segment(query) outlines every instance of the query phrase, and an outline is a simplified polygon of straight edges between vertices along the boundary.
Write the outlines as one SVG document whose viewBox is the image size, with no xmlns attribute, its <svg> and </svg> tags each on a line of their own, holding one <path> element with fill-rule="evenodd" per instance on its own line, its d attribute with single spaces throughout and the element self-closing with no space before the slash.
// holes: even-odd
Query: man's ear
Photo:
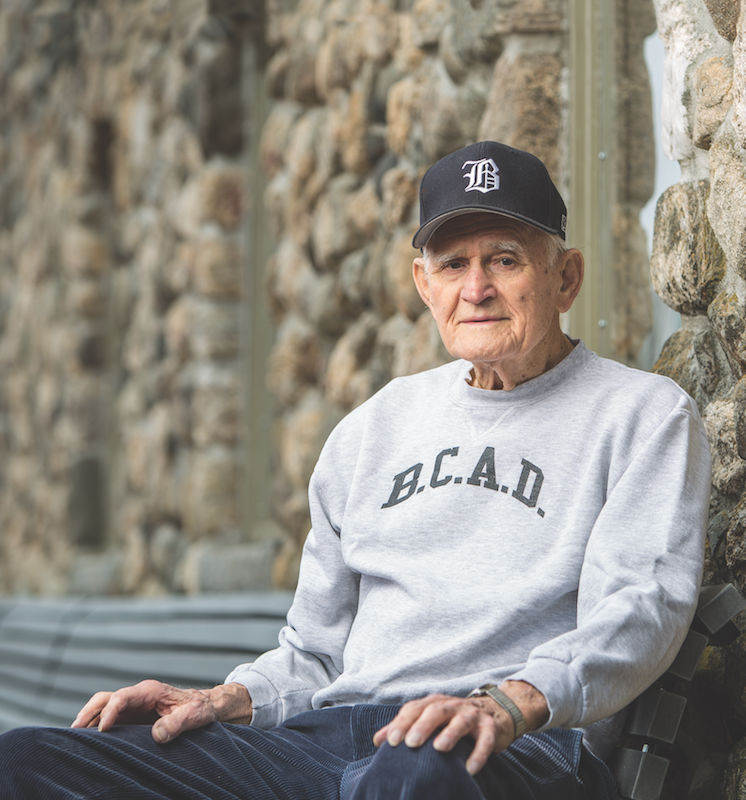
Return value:
<svg viewBox="0 0 746 800">
<path fill-rule="evenodd" d="M 559 268 L 562 281 L 558 298 L 558 310 L 563 313 L 569 310 L 577 296 L 583 283 L 584 271 L 584 259 L 582 253 L 578 250 L 573 248 L 566 251 L 562 254 Z"/>
<path fill-rule="evenodd" d="M 418 257 L 413 260 L 413 277 L 415 285 L 420 296 L 428 308 L 431 308 L 429 288 L 429 283 L 426 271 L 424 255 L 423 257 Z"/>
</svg>

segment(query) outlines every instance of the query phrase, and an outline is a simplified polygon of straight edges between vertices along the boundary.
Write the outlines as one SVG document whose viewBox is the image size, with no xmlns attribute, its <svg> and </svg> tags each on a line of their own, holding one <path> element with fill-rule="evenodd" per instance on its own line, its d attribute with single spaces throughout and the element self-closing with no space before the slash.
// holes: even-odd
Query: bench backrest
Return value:
<svg viewBox="0 0 746 800">
<path fill-rule="evenodd" d="M 0 732 L 22 724 L 69 725 L 83 703 L 94 691 L 115 689 L 148 678 L 156 678 L 178 686 L 208 687 L 220 683 L 236 664 L 251 661 L 259 654 L 275 646 L 293 595 L 288 592 L 151 599 L 34 599 L 0 598 Z"/>
</svg>

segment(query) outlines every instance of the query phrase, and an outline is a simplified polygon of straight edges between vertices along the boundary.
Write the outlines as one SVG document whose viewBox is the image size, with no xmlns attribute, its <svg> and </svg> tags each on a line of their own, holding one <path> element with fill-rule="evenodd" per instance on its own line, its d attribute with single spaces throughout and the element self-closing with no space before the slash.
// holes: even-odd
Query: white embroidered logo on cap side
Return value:
<svg viewBox="0 0 746 800">
<path fill-rule="evenodd" d="M 492 158 L 483 158 L 485 159 L 466 161 L 461 168 L 471 167 L 464 173 L 462 177 L 468 178 L 468 184 L 463 191 L 475 190 L 485 193 L 496 190 L 500 188 L 500 180 L 498 168 Z"/>
</svg>

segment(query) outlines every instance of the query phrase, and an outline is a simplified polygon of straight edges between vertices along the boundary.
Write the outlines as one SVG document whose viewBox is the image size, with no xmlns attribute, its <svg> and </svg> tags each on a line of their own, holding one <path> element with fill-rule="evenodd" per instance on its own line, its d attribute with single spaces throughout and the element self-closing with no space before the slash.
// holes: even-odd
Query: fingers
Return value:
<svg viewBox="0 0 746 800">
<path fill-rule="evenodd" d="M 419 746 L 413 743 L 417 741 L 424 726 L 412 732 L 412 728 L 429 705 L 437 700 L 446 700 L 446 695 L 431 695 L 424 698 L 405 703 L 391 722 L 374 734 L 374 743 L 379 745 L 386 741 L 392 746 L 398 746 L 409 735 L 408 746 Z"/>
<path fill-rule="evenodd" d="M 180 689 L 158 681 L 146 680 L 133 686 L 125 687 L 114 692 L 100 692 L 93 696 L 81 710 L 73 723 L 73 727 L 96 727 L 103 732 L 122 722 L 151 722 L 156 717 L 152 730 L 153 739 L 161 744 L 171 741 L 183 732 L 200 727 L 221 718 L 237 721 L 249 721 L 252 713 L 250 696 L 244 687 L 236 685 L 216 687 L 212 690 Z"/>
<path fill-rule="evenodd" d="M 135 722 L 152 721 L 158 698 L 163 696 L 166 691 L 174 688 L 156 681 L 144 681 L 136 685 L 123 688 L 114 692 L 104 691 L 94 694 L 80 711 L 73 722 L 71 727 L 97 727 L 102 731 L 108 730 L 115 724 L 122 721 Z"/>
<path fill-rule="evenodd" d="M 397 746 L 403 742 L 409 747 L 420 747 L 439 729 L 433 741 L 433 747 L 440 752 L 447 752 L 453 749 L 460 740 L 467 736 L 474 739 L 475 745 L 466 763 L 467 769 L 472 775 L 482 769 L 490 754 L 505 749 L 513 740 L 513 723 L 509 715 L 489 698 L 461 698 L 442 695 L 431 695 L 425 698 L 406 703 L 394 719 L 374 734 L 373 742 L 377 747 L 386 742 L 392 746 Z"/>
<path fill-rule="evenodd" d="M 373 740 L 374 746 L 379 747 L 386 741 L 390 725 L 386 725 L 377 731 L 374 735 Z"/>
<path fill-rule="evenodd" d="M 494 721 L 488 714 L 481 714 L 476 730 L 471 732 L 475 739 L 475 746 L 468 758 L 465 765 L 468 772 L 472 775 L 477 774 L 485 765 L 490 755 L 494 752 L 498 752 L 511 744 L 512 736 L 501 747 L 498 743 Z"/>
<path fill-rule="evenodd" d="M 99 723 L 101 710 L 106 704 L 111 696 L 111 692 L 98 692 L 91 697 L 78 713 L 75 719 L 72 723 L 71 727 L 75 728 L 96 727 Z"/>
<path fill-rule="evenodd" d="M 101 731 L 107 731 L 118 722 L 126 721 L 131 722 L 141 722 L 151 719 L 159 698 L 165 691 L 173 688 L 158 681 L 152 680 L 145 680 L 133 686 L 125 687 L 110 694 L 108 701 L 101 710 L 98 728 Z"/>
<path fill-rule="evenodd" d="M 374 735 L 374 744 L 379 745 L 386 741 L 392 746 L 397 746 L 404 740 L 408 746 L 415 747 L 420 746 L 435 730 L 448 722 L 455 714 L 459 703 L 463 702 L 463 698 L 457 698 L 444 695 L 431 695 L 404 704 L 394 719 Z"/>
</svg>

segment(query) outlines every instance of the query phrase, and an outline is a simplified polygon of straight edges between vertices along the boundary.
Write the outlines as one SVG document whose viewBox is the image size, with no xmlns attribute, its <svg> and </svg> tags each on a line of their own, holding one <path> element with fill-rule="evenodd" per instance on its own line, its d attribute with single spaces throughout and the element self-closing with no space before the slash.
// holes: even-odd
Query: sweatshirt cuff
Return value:
<svg viewBox="0 0 746 800">
<path fill-rule="evenodd" d="M 242 685 L 248 690 L 252 703 L 252 713 L 251 726 L 264 729 L 278 726 L 282 721 L 282 705 L 279 701 L 278 692 L 270 681 L 258 672 L 250 669 L 251 664 L 242 664 L 235 668 L 226 678 L 224 683 L 237 683 Z"/>
<path fill-rule="evenodd" d="M 553 659 L 543 658 L 535 658 L 530 661 L 519 672 L 509 676 L 506 680 L 523 681 L 532 685 L 544 695 L 549 709 L 549 718 L 539 731 L 560 727 L 567 728 L 579 725 L 583 717 L 584 701 L 584 694 L 582 685 L 568 665 Z"/>
</svg>

